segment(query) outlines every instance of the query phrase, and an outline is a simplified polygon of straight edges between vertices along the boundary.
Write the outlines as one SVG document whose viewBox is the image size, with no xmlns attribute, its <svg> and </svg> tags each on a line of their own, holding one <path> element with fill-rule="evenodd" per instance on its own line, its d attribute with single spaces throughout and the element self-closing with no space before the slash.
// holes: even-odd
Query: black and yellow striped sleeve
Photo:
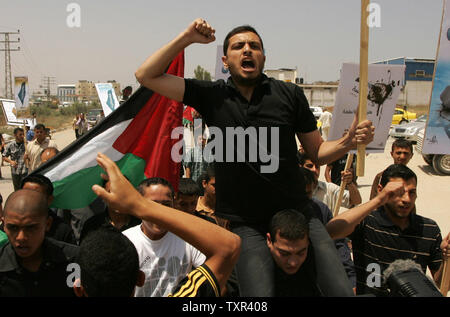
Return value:
<svg viewBox="0 0 450 317">
<path fill-rule="evenodd" d="M 173 293 L 168 296 L 170 297 L 220 297 L 220 288 L 215 276 L 207 266 L 204 264 L 190 272 L 178 285 Z"/>
</svg>

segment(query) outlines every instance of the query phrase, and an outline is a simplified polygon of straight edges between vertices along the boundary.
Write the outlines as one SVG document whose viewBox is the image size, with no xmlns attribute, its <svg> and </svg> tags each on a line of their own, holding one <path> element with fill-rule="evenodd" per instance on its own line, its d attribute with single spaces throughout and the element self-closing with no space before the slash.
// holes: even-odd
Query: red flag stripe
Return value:
<svg viewBox="0 0 450 317">
<path fill-rule="evenodd" d="M 183 107 L 182 103 L 176 102 L 158 94 L 154 93 L 143 108 L 136 116 L 126 129 L 116 140 L 113 145 L 115 149 L 124 154 L 131 153 L 146 160 L 145 177 L 161 177 L 167 179 L 174 187 L 177 191 L 178 185 L 180 163 L 174 162 L 171 157 L 171 149 L 177 142 L 181 140 L 182 135 L 177 139 L 171 139 L 171 132 L 177 127 L 182 126 L 183 111 Z M 174 60 L 166 73 L 182 77 L 184 77 L 184 52 L 181 52 Z"/>
</svg>

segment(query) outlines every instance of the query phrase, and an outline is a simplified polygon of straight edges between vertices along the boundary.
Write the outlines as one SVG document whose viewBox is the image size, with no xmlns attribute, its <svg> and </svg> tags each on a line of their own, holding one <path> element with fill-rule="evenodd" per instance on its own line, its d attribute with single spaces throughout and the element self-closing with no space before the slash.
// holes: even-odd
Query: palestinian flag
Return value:
<svg viewBox="0 0 450 317">
<path fill-rule="evenodd" d="M 125 175 L 135 187 L 144 179 L 150 177 L 161 177 L 167 179 L 177 191 L 180 164 L 173 161 L 171 157 L 171 151 L 173 146 L 183 138 L 182 134 L 176 139 L 171 139 L 171 134 L 174 129 L 182 125 L 183 105 L 153 92 L 145 88 L 141 87 L 124 103 L 85 135 L 72 143 L 51 160 L 37 169 L 32 173 L 46 175 L 53 182 L 55 198 L 52 207 L 67 209 L 76 209 L 85 207 L 94 201 L 96 197 L 91 188 L 94 184 L 103 184 L 100 174 L 105 172 L 97 165 L 96 158 L 98 152 L 102 152 L 115 161 Z M 181 52 L 174 60 L 169 67 L 167 73 L 184 78 L 184 52 Z"/>
<path fill-rule="evenodd" d="M 186 106 L 183 113 L 183 126 L 185 126 L 192 125 L 194 120 L 192 114 L 193 108 L 189 106 Z"/>
</svg>

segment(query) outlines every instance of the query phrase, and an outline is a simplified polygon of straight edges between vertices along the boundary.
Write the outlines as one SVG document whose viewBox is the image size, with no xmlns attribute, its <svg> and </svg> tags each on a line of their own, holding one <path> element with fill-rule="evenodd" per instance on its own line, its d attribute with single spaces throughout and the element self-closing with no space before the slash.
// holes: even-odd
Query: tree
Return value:
<svg viewBox="0 0 450 317">
<path fill-rule="evenodd" d="M 211 75 L 209 72 L 204 69 L 199 65 L 198 65 L 196 69 L 194 71 L 195 78 L 199 80 L 211 81 L 212 80 Z"/>
</svg>

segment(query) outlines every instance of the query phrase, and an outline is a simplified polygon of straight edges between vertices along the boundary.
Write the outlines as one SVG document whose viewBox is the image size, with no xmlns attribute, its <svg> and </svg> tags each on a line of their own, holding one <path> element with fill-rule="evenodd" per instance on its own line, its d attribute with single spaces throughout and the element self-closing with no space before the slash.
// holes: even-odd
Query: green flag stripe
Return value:
<svg viewBox="0 0 450 317">
<path fill-rule="evenodd" d="M 103 181 L 101 177 L 101 173 L 105 173 L 99 165 L 81 170 L 60 180 L 53 183 L 54 189 L 54 200 L 51 207 L 66 209 L 76 209 L 85 207 L 94 201 L 97 196 L 95 194 L 92 190 L 92 186 L 95 184 L 103 185 Z M 130 153 L 128 153 L 116 162 L 122 172 L 135 187 L 145 178 L 144 171 L 146 164 L 144 160 Z"/>
</svg>

